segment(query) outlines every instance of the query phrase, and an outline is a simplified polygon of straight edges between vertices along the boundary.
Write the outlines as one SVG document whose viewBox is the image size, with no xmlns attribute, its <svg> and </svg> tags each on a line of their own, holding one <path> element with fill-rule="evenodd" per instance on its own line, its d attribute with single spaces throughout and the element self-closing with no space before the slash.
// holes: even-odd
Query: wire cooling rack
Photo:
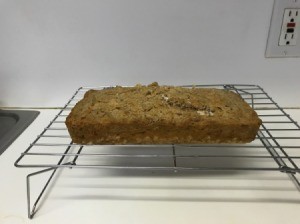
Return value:
<svg viewBox="0 0 300 224">
<path fill-rule="evenodd" d="M 65 120 L 73 106 L 80 100 L 89 89 L 95 89 L 112 88 L 107 86 L 97 87 L 80 87 L 67 103 L 29 147 L 22 153 L 15 163 L 15 167 L 44 168 L 27 176 L 27 191 L 28 217 L 32 218 L 36 211 L 36 207 L 52 179 L 57 169 L 66 167 L 79 168 L 117 169 L 171 170 L 178 172 L 186 170 L 191 171 L 232 171 L 236 170 L 243 171 L 280 171 L 288 174 L 299 189 L 300 187 L 299 177 L 300 142 L 300 126 L 258 85 L 190 85 L 182 87 L 189 88 L 193 87 L 200 88 L 212 88 L 227 89 L 238 94 L 255 110 L 263 122 L 254 141 L 247 144 L 212 144 L 190 145 L 81 145 L 73 143 L 65 125 Z M 31 208 L 30 177 L 49 171 L 53 172 L 45 184 L 41 192 Z"/>
</svg>

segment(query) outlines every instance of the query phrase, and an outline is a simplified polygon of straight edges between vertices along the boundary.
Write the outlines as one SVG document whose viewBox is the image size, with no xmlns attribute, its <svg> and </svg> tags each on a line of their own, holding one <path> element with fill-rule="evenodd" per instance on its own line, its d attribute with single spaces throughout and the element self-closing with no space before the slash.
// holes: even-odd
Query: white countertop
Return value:
<svg viewBox="0 0 300 224">
<path fill-rule="evenodd" d="M 300 219 L 300 193 L 286 174 L 278 172 L 237 172 L 189 173 L 184 175 L 179 173 L 164 173 L 156 171 L 146 173 L 137 171 L 129 172 L 113 172 L 95 169 L 62 169 L 58 173 L 46 196 L 42 201 L 42 205 L 32 220 L 27 219 L 26 190 L 25 176 L 33 170 L 26 168 L 14 168 L 14 162 L 57 113 L 59 110 L 41 110 L 41 114 L 13 144 L 0 156 L 0 224 L 37 223 L 131 223 L 145 224 L 162 223 L 248 223 L 281 223 L 298 224 Z M 33 192 L 44 184 L 44 177 L 50 174 L 33 177 Z M 296 121 L 300 122 L 300 110 L 286 110 Z"/>
</svg>

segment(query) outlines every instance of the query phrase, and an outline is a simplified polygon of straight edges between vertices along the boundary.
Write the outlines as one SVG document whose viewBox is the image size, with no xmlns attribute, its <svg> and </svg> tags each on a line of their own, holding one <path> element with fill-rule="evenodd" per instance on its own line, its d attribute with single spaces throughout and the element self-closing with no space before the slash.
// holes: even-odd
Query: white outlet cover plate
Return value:
<svg viewBox="0 0 300 224">
<path fill-rule="evenodd" d="M 279 46 L 279 41 L 283 19 L 285 9 L 300 9 L 300 0 L 275 0 L 274 3 L 273 10 L 269 32 L 266 50 L 265 55 L 265 57 L 269 58 L 276 57 L 300 57 L 300 27 L 299 20 L 298 18 L 298 23 L 296 25 L 296 32 L 298 33 L 298 37 L 297 44 L 292 46 Z"/>
</svg>

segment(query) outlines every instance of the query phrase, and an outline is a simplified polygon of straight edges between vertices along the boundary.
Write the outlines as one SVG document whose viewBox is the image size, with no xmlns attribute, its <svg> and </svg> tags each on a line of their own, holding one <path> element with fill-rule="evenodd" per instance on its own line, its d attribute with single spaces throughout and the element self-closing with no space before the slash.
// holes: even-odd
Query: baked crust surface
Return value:
<svg viewBox="0 0 300 224">
<path fill-rule="evenodd" d="M 256 113 L 239 95 L 231 91 L 218 89 L 206 88 L 188 88 L 169 86 L 160 86 L 156 83 L 146 86 L 138 85 L 134 87 L 117 87 L 100 90 L 90 90 L 86 92 L 83 99 L 77 103 L 71 111 L 66 120 L 66 125 L 74 143 L 83 144 L 181 144 L 214 143 L 247 143 L 254 140 L 261 122 Z"/>
</svg>

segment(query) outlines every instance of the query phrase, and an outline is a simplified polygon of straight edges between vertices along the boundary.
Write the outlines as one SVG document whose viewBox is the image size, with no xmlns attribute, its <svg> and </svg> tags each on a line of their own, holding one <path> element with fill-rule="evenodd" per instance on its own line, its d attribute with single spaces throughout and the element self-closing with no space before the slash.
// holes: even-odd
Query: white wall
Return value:
<svg viewBox="0 0 300 224">
<path fill-rule="evenodd" d="M 273 0 L 125 0 L 0 0 L 0 106 L 62 106 L 73 92 L 80 86 L 112 85 L 128 85 L 158 81 L 163 84 L 243 83 L 260 84 L 281 106 L 299 106 L 300 59 L 265 59 L 264 54 L 272 9 Z"/>
</svg>

